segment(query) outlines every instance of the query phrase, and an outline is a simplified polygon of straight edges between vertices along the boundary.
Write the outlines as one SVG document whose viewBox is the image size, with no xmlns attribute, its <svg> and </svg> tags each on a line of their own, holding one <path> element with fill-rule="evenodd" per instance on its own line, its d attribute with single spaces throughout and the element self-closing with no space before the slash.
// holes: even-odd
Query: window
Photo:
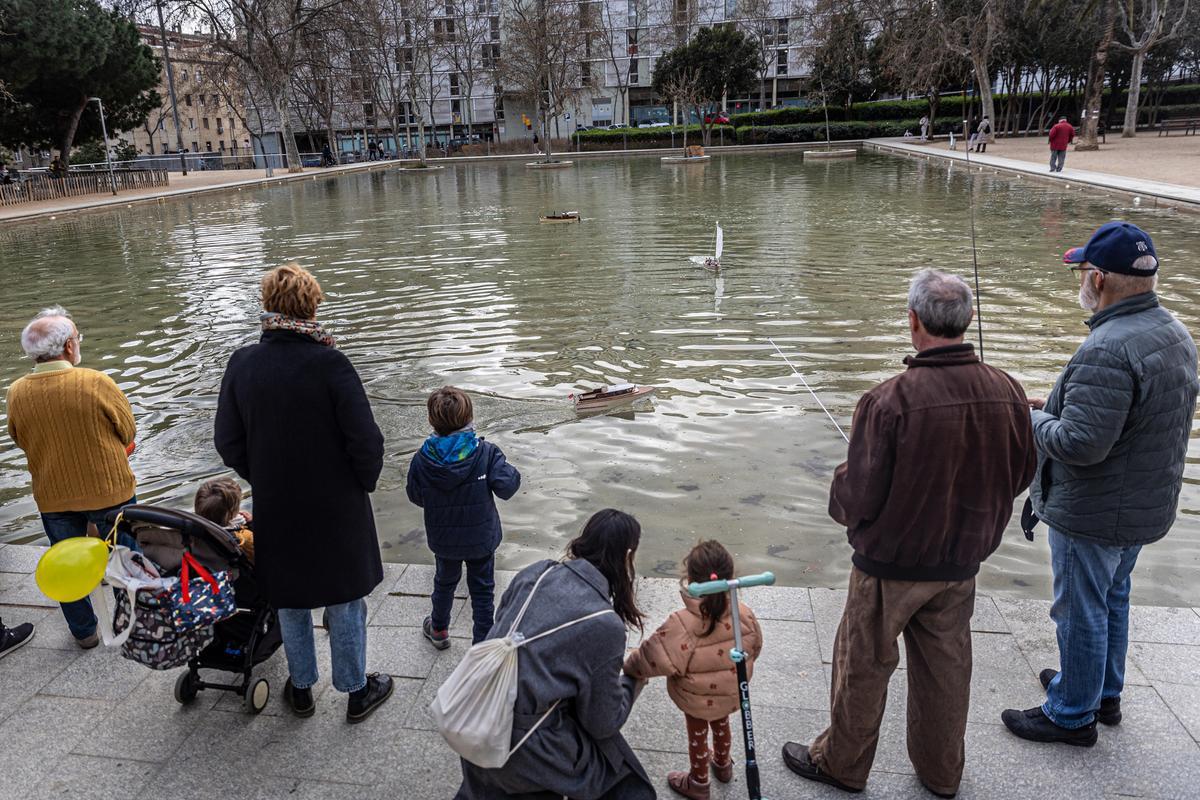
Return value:
<svg viewBox="0 0 1200 800">
<path fill-rule="evenodd" d="M 192 95 L 190 93 L 185 95 L 185 105 L 189 107 L 193 105 Z"/>
<path fill-rule="evenodd" d="M 225 148 L 225 144 L 224 140 L 219 140 L 218 143 L 218 148 L 220 152 L 223 152 Z"/>
<path fill-rule="evenodd" d="M 224 133 L 223 119 L 218 117 L 216 120 L 216 129 L 218 133 Z"/>
<path fill-rule="evenodd" d="M 195 76 L 195 82 L 198 84 L 202 83 L 202 72 L 201 68 L 197 67 L 195 71 L 194 78 Z"/>
<path fill-rule="evenodd" d="M 231 132 L 236 129 L 235 121 L 236 123 L 235 118 L 230 117 L 232 118 L 228 118 L 228 127 Z"/>
<path fill-rule="evenodd" d="M 498 0 L 477 0 L 477 13 L 481 15 L 487 14 L 498 15 Z"/>
<path fill-rule="evenodd" d="M 374 107 L 372 103 L 363 103 L 362 106 L 363 115 L 368 125 L 373 125 L 375 116 L 374 111 Z"/>
<path fill-rule="evenodd" d="M 775 44 L 780 46 L 788 44 L 789 26 L 787 19 L 776 19 L 776 25 Z"/>
<path fill-rule="evenodd" d="M 627 23 L 629 27 L 634 28 L 638 27 L 639 19 L 638 7 L 636 0 L 628 0 L 627 5 Z"/>
<path fill-rule="evenodd" d="M 202 127 L 206 130 L 210 129 L 210 122 L 209 118 L 205 117 L 202 120 Z"/>
<path fill-rule="evenodd" d="M 210 97 L 210 102 L 211 106 L 215 109 L 219 107 L 219 99 L 217 94 L 212 94 Z"/>
<path fill-rule="evenodd" d="M 454 16 L 453 0 L 445 0 L 444 5 L 444 12 L 445 16 L 450 17 Z"/>
<path fill-rule="evenodd" d="M 781 49 L 777 51 L 776 75 L 786 75 L 788 71 L 788 51 L 785 49 Z"/>
<path fill-rule="evenodd" d="M 627 38 L 627 55 L 632 56 L 638 55 L 638 32 L 636 29 L 626 30 Z"/>
<path fill-rule="evenodd" d="M 451 42 L 455 41 L 455 21 L 452 19 L 434 19 L 434 40 L 437 42 Z"/>
<path fill-rule="evenodd" d="M 493 44 L 483 44 L 481 50 L 481 64 L 483 69 L 488 70 L 494 69 L 499 58 L 499 45 Z"/>
<path fill-rule="evenodd" d="M 185 82 L 188 80 L 188 70 L 185 68 L 181 70 L 181 80 Z"/>
<path fill-rule="evenodd" d="M 451 101 L 451 112 L 454 122 L 461 122 L 461 100 L 455 99 Z"/>
<path fill-rule="evenodd" d="M 414 56 L 412 47 L 404 47 L 400 48 L 397 48 L 398 56 L 398 63 L 401 69 L 411 69 L 413 66 L 413 62 Z"/>
<path fill-rule="evenodd" d="M 497 122 L 503 122 L 505 118 L 503 99 L 500 91 L 500 87 L 497 87 L 494 111 L 494 117 Z"/>
<path fill-rule="evenodd" d="M 452 74 L 449 75 L 449 93 L 451 98 L 460 96 L 460 79 L 458 74 Z"/>
<path fill-rule="evenodd" d="M 191 149 L 190 147 L 191 152 L 198 152 L 199 149 L 197 140 L 196 142 L 194 139 L 191 143 Z"/>
<path fill-rule="evenodd" d="M 580 80 L 581 86 L 590 86 L 592 82 L 591 62 L 580 62 Z"/>
<path fill-rule="evenodd" d="M 492 41 L 500 41 L 500 21 L 498 17 L 490 17 L 490 37 Z"/>
<path fill-rule="evenodd" d="M 189 130 L 195 130 L 196 128 L 195 117 L 188 117 L 188 126 Z"/>
<path fill-rule="evenodd" d="M 629 58 L 628 77 L 628 83 L 631 85 L 639 85 L 639 71 L 638 67 L 639 63 L 639 58 Z"/>
<path fill-rule="evenodd" d="M 210 141 L 206 141 L 206 151 L 208 152 L 212 152 L 212 142 Z"/>
</svg>

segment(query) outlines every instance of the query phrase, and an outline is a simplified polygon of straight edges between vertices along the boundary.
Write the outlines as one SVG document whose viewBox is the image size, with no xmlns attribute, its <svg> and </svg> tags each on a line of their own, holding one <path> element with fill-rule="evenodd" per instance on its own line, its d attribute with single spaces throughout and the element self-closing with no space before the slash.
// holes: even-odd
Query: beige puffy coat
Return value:
<svg viewBox="0 0 1200 800">
<path fill-rule="evenodd" d="M 735 665 L 728 654 L 734 645 L 731 617 L 728 611 L 710 635 L 701 637 L 708 624 L 700 614 L 700 601 L 681 591 L 685 608 L 673 613 L 657 630 L 626 658 L 623 671 L 634 678 L 645 679 L 657 676 L 666 676 L 668 693 L 677 706 L 688 715 L 705 720 L 716 720 L 731 714 L 739 708 L 739 695 Z M 748 606 L 740 604 L 740 616 L 744 650 L 747 656 L 747 675 L 752 675 L 754 662 L 762 649 L 762 632 L 754 613 Z"/>
</svg>

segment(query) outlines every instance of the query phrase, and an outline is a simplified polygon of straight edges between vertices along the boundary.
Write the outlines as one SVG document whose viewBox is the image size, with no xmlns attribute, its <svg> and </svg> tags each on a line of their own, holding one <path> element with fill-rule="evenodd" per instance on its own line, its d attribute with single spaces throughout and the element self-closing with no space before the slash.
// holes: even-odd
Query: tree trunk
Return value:
<svg viewBox="0 0 1200 800">
<path fill-rule="evenodd" d="M 88 97 L 82 97 L 68 120 L 67 126 L 59 143 L 60 157 L 65 170 L 69 165 L 70 161 L 70 153 L 81 116 L 89 101 Z"/>
<path fill-rule="evenodd" d="M 770 70 L 768 68 L 760 78 L 760 90 L 759 97 L 760 101 L 759 110 L 760 112 L 766 109 L 765 98 L 766 91 L 765 84 L 767 76 L 766 72 Z"/>
<path fill-rule="evenodd" d="M 299 150 L 294 134 L 288 109 L 290 104 L 289 89 L 285 86 L 280 93 L 275 107 L 280 121 L 280 128 L 283 139 L 283 146 L 289 173 L 298 173 L 304 171 L 299 154 Z"/>
<path fill-rule="evenodd" d="M 1124 118 L 1122 133 L 1122 138 L 1131 138 L 1136 136 L 1136 130 L 1141 80 L 1142 71 L 1146 52 L 1138 50 L 1132 53 L 1131 75 Z"/>
<path fill-rule="evenodd" d="M 978 59 L 972 59 L 980 95 L 982 116 L 987 118 L 991 124 L 991 129 L 987 135 L 986 141 L 990 143 L 994 142 L 995 119 L 994 106 L 994 100 L 990 78 L 986 61 Z M 969 140 L 970 132 L 964 132 L 964 137 Z"/>
<path fill-rule="evenodd" d="M 1105 19 L 1102 34 L 1091 60 L 1085 89 L 1084 106 L 1085 119 L 1082 128 L 1081 136 L 1074 149 L 1078 151 L 1098 150 L 1098 127 L 1105 83 L 1105 73 L 1108 54 L 1115 30 L 1116 16 L 1113 0 L 1109 0 L 1104 6 Z"/>
</svg>

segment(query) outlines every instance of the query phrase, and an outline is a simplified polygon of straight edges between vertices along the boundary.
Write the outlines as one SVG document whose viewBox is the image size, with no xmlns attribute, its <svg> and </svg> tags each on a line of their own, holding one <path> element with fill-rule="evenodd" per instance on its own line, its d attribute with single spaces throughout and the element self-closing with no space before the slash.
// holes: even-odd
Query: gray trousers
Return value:
<svg viewBox="0 0 1200 800">
<path fill-rule="evenodd" d="M 1066 151 L 1064 150 L 1051 150 L 1050 165 L 1050 171 L 1055 172 L 1061 172 L 1065 163 Z"/>
</svg>

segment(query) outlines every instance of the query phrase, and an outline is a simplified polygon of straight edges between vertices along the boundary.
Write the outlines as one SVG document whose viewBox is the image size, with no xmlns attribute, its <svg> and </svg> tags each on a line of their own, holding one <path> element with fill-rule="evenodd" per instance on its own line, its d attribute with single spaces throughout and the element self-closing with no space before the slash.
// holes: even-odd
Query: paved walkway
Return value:
<svg viewBox="0 0 1200 800">
<path fill-rule="evenodd" d="M 388 564 L 384 582 L 369 599 L 369 668 L 396 676 L 396 694 L 370 721 L 353 727 L 344 722 L 345 699 L 330 689 L 325 632 L 316 631 L 322 674 L 315 717 L 302 721 L 285 712 L 280 695 L 287 672 L 282 651 L 257 670 L 271 680 L 272 698 L 261 716 L 244 714 L 233 696 L 204 692 L 191 706 L 181 707 L 171 697 L 176 672 L 155 673 L 102 648 L 83 653 L 71 642 L 60 612 L 37 591 L 31 573 L 44 548 L 0 544 L 0 614 L 8 624 L 33 620 L 39 629 L 33 643 L 0 661 L 0 798 L 276 798 L 424 800 L 453 797 L 459 775 L 456 757 L 433 730 L 426 707 L 469 643 L 470 609 L 463 599 L 456 600 L 453 648 L 436 653 L 416 628 L 427 612 L 432 567 Z M 1046 601 L 979 597 L 973 623 L 975 660 L 965 779 L 959 797 L 1016 800 L 1027 798 L 1196 798 L 1200 773 L 1200 608 L 1135 608 L 1122 726 L 1100 730 L 1100 743 L 1090 750 L 1027 743 L 1010 736 L 998 720 L 1005 706 L 1030 707 L 1043 699 L 1035 672 L 1058 661 Z M 772 800 L 843 797 L 838 792 L 794 778 L 781 763 L 780 748 L 788 738 L 807 742 L 827 724 L 831 645 L 846 593 L 840 590 L 773 587 L 747 590 L 745 597 L 763 621 L 765 648 L 751 686 L 765 795 Z M 641 698 L 624 730 L 666 799 L 665 772 L 687 765 L 682 715 L 671 704 L 660 681 L 654 681 Z M 904 745 L 905 670 L 895 674 L 874 772 L 864 798 L 928 798 L 913 774 Z M 643 578 L 639 598 L 654 625 L 680 605 L 673 581 Z M 730 787 L 715 786 L 714 798 L 746 797 L 741 774 Z M 512 577 L 498 574 L 501 587 Z"/>
<path fill-rule="evenodd" d="M 989 151 L 981 154 L 970 152 L 969 157 L 972 166 L 984 166 L 1055 182 L 1096 187 L 1108 191 L 1114 190 L 1137 196 L 1149 206 L 1171 206 L 1200 211 L 1200 166 L 1192 167 L 1179 173 L 1181 177 L 1192 180 L 1192 185 L 1162 182 L 1102 172 L 1074 168 L 1087 153 L 1075 153 L 1068 151 L 1066 166 L 1062 172 L 1053 174 L 1049 172 L 1048 161 L 1044 164 L 1023 158 L 1011 158 L 992 153 L 994 146 L 989 144 Z M 883 152 L 895 152 L 918 156 L 932 157 L 965 163 L 968 158 L 960 142 L 957 150 L 948 150 L 948 142 L 940 140 L 922 144 L 910 139 L 874 139 L 867 141 L 866 146 Z M 1134 171 L 1127 158 L 1123 170 Z"/>
</svg>

